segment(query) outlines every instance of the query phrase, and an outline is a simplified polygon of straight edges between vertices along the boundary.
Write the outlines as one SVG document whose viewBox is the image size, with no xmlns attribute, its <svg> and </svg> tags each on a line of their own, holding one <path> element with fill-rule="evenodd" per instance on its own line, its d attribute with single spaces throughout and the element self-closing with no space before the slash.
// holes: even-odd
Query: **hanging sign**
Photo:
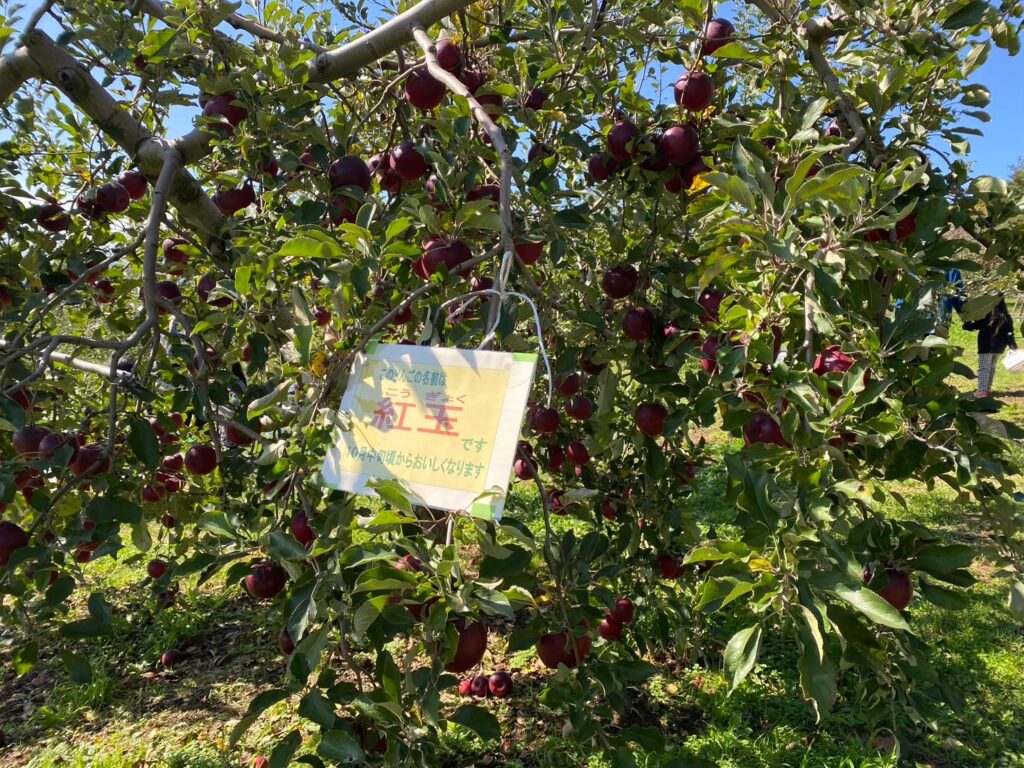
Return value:
<svg viewBox="0 0 1024 768">
<path fill-rule="evenodd" d="M 323 482 L 334 489 L 374 496 L 373 483 L 388 480 L 400 482 L 412 495 L 412 502 L 439 509 L 463 510 L 477 516 L 500 520 L 527 400 L 532 387 L 537 355 L 461 349 L 375 344 L 357 360 L 341 403 L 341 411 L 351 417 L 351 430 L 338 430 L 335 445 L 328 451 L 322 470 Z"/>
</svg>

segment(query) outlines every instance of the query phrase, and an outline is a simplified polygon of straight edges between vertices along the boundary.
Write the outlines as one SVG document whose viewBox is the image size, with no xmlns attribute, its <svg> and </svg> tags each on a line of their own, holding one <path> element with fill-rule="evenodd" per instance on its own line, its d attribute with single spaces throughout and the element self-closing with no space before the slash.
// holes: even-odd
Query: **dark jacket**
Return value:
<svg viewBox="0 0 1024 768">
<path fill-rule="evenodd" d="M 1016 349 L 1012 320 L 1004 300 L 1002 300 L 984 317 L 980 319 L 963 323 L 965 329 L 978 331 L 978 337 L 977 346 L 979 354 L 994 353 L 1003 353 L 1007 347 Z"/>
</svg>

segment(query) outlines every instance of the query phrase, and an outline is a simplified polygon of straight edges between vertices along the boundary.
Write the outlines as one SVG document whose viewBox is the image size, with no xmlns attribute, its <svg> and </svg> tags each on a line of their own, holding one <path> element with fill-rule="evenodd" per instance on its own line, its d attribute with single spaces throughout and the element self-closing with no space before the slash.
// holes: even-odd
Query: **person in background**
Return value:
<svg viewBox="0 0 1024 768">
<path fill-rule="evenodd" d="M 952 289 L 954 293 L 940 297 L 940 325 L 947 329 L 951 324 L 953 311 L 960 313 L 966 301 L 966 294 L 965 285 L 960 269 L 951 268 L 945 271 L 946 282 Z M 948 337 L 948 332 L 941 335 Z"/>
<path fill-rule="evenodd" d="M 983 318 L 963 323 L 964 329 L 978 331 L 977 347 L 979 360 L 978 367 L 978 386 L 976 396 L 982 398 L 990 395 L 999 356 L 1008 348 L 1016 350 L 1012 319 L 1001 293 L 998 302 Z"/>
</svg>

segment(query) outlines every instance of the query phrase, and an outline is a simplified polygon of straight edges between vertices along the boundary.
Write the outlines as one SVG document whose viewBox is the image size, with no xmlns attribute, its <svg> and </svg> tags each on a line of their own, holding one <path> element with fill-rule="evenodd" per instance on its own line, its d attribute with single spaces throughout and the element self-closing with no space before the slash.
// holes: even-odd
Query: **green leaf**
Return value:
<svg viewBox="0 0 1024 768">
<path fill-rule="evenodd" d="M 450 722 L 458 724 L 471 730 L 484 740 L 497 740 L 501 734 L 500 726 L 496 717 L 486 709 L 471 705 L 462 705 L 448 718 Z"/>
<path fill-rule="evenodd" d="M 384 691 L 393 702 L 401 703 L 402 697 L 401 672 L 390 653 L 385 650 L 378 654 L 376 665 L 376 675 Z"/>
<path fill-rule="evenodd" d="M 986 12 L 991 6 L 983 0 L 967 0 L 966 2 L 950 3 L 950 15 L 941 23 L 944 29 L 953 30 L 960 29 L 978 24 L 983 18 Z"/>
<path fill-rule="evenodd" d="M 97 621 L 106 624 L 112 624 L 113 616 L 111 609 L 101 593 L 95 592 L 88 597 L 88 608 L 90 616 Z"/>
<path fill-rule="evenodd" d="M 299 715 L 319 725 L 327 731 L 334 726 L 336 716 L 333 706 L 323 695 L 319 689 L 313 688 L 301 699 L 298 709 Z"/>
<path fill-rule="evenodd" d="M 60 651 L 61 661 L 67 671 L 70 678 L 74 683 L 81 685 L 86 685 L 92 682 L 93 678 L 93 673 L 90 662 L 87 658 L 64 649 Z"/>
<path fill-rule="evenodd" d="M 59 631 L 62 636 L 69 639 L 82 639 L 96 637 L 110 634 L 114 631 L 111 625 L 90 618 L 68 623 L 61 627 Z"/>
<path fill-rule="evenodd" d="M 13 658 L 13 666 L 15 671 L 18 676 L 22 676 L 31 670 L 37 662 L 38 658 L 38 641 L 34 640 L 30 641 L 18 649 Z"/>
<path fill-rule="evenodd" d="M 270 757 L 270 768 L 286 768 L 290 765 L 295 753 L 300 746 L 302 741 L 301 734 L 297 731 L 292 731 L 274 747 Z"/>
<path fill-rule="evenodd" d="M 946 574 L 958 569 L 968 567 L 974 559 L 975 552 L 973 548 L 965 544 L 948 545 L 930 544 L 921 548 L 909 563 L 914 569 L 921 570 L 934 575 Z"/>
<path fill-rule="evenodd" d="M 304 237 L 300 236 L 284 243 L 276 255 L 280 257 L 297 257 L 303 260 L 314 258 L 320 258 L 334 260 L 342 258 L 344 253 L 339 243 L 331 239 L 315 239 L 311 237 Z"/>
<path fill-rule="evenodd" d="M 54 607 L 62 603 L 73 593 L 75 586 L 75 580 L 70 576 L 65 575 L 58 578 L 47 590 L 45 596 L 45 601 L 48 606 Z"/>
<path fill-rule="evenodd" d="M 129 435 L 128 440 L 130 448 L 137 458 L 148 468 L 152 470 L 157 468 L 161 458 L 157 436 L 148 421 L 132 416 L 129 420 Z"/>
<path fill-rule="evenodd" d="M 620 736 L 623 740 L 638 744 L 646 750 L 655 753 L 663 753 L 665 749 L 665 739 L 660 729 L 653 727 L 645 727 L 636 726 L 623 729 Z"/>
<path fill-rule="evenodd" d="M 234 281 L 235 288 L 239 295 L 244 297 L 248 295 L 250 287 L 250 283 L 252 272 L 252 267 L 247 265 L 236 267 Z"/>
<path fill-rule="evenodd" d="M 871 590 L 865 587 L 851 587 L 845 584 L 838 584 L 832 591 L 840 598 L 859 611 L 868 618 L 877 623 L 895 629 L 910 631 L 909 627 L 900 613 L 881 597 Z"/>
<path fill-rule="evenodd" d="M 266 412 L 287 396 L 289 391 L 293 384 L 291 380 L 286 379 L 278 384 L 272 391 L 265 395 L 252 401 L 248 406 L 246 410 L 247 419 L 251 420 Z"/>
<path fill-rule="evenodd" d="M 359 743 L 354 736 L 339 730 L 324 732 L 317 748 L 318 754 L 326 759 L 349 763 L 357 763 L 365 759 L 365 755 Z"/>
<path fill-rule="evenodd" d="M 353 618 L 353 628 L 357 638 L 362 638 L 371 625 L 375 622 L 383 609 L 382 600 L 386 601 L 389 597 L 377 597 L 369 600 L 363 604 L 357 609 Z"/>
<path fill-rule="evenodd" d="M 950 610 L 963 610 L 969 607 L 969 602 L 965 596 L 951 589 L 935 584 L 922 576 L 919 580 L 920 591 L 923 597 L 934 605 Z"/>
<path fill-rule="evenodd" d="M 730 692 L 734 690 L 753 669 L 756 663 L 760 648 L 762 636 L 761 626 L 755 625 L 739 631 L 732 637 L 727 645 L 724 655 L 724 659 L 726 675 L 730 681 Z"/>
<path fill-rule="evenodd" d="M 234 527 L 227 519 L 223 512 L 215 511 L 217 512 L 207 512 L 201 515 L 197 522 L 197 526 L 202 530 L 212 533 L 220 538 L 233 539 L 238 538 L 238 532 Z"/>
<path fill-rule="evenodd" d="M 805 698 L 811 701 L 816 713 L 816 718 L 818 722 L 831 711 L 836 695 L 836 681 L 837 675 L 835 666 L 828 656 L 820 657 L 815 649 L 810 646 L 805 646 L 798 660 L 797 666 L 800 675 L 801 689 Z"/>
<path fill-rule="evenodd" d="M 702 177 L 706 182 L 726 193 L 731 198 L 742 205 L 750 212 L 755 212 L 757 208 L 754 195 L 750 188 L 738 177 L 721 173 L 706 173 Z"/>
<path fill-rule="evenodd" d="M 985 294 L 973 298 L 966 301 L 961 311 L 962 319 L 965 323 L 980 319 L 987 315 L 1000 301 L 1000 296 L 992 294 Z"/>
</svg>

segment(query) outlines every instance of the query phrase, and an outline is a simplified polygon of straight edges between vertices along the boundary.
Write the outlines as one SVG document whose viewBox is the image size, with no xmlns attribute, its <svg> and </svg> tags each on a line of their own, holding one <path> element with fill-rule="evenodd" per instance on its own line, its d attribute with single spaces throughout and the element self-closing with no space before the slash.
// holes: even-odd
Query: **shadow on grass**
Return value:
<svg viewBox="0 0 1024 768">
<path fill-rule="evenodd" d="M 22 677 L 16 677 L 8 663 L 0 683 L 5 695 L 0 702 L 0 730 L 7 735 L 8 751 L 0 750 L 0 763 L 26 754 L 43 743 L 74 742 L 69 736 L 98 732 L 116 722 L 150 720 L 172 712 L 180 720 L 202 720 L 221 723 L 241 716 L 251 697 L 272 677 L 283 672 L 284 664 L 269 629 L 254 636 L 253 627 L 264 625 L 260 608 L 239 593 L 210 595 L 199 592 L 180 598 L 176 606 L 157 612 L 142 588 L 107 595 L 112 605 L 116 605 L 115 635 L 69 642 L 54 632 L 37 637 L 41 650 L 38 666 Z M 62 647 L 90 660 L 93 680 L 85 685 L 70 681 L 58 653 Z M 159 665 L 161 653 L 169 648 L 178 648 L 184 656 L 172 670 Z"/>
</svg>

